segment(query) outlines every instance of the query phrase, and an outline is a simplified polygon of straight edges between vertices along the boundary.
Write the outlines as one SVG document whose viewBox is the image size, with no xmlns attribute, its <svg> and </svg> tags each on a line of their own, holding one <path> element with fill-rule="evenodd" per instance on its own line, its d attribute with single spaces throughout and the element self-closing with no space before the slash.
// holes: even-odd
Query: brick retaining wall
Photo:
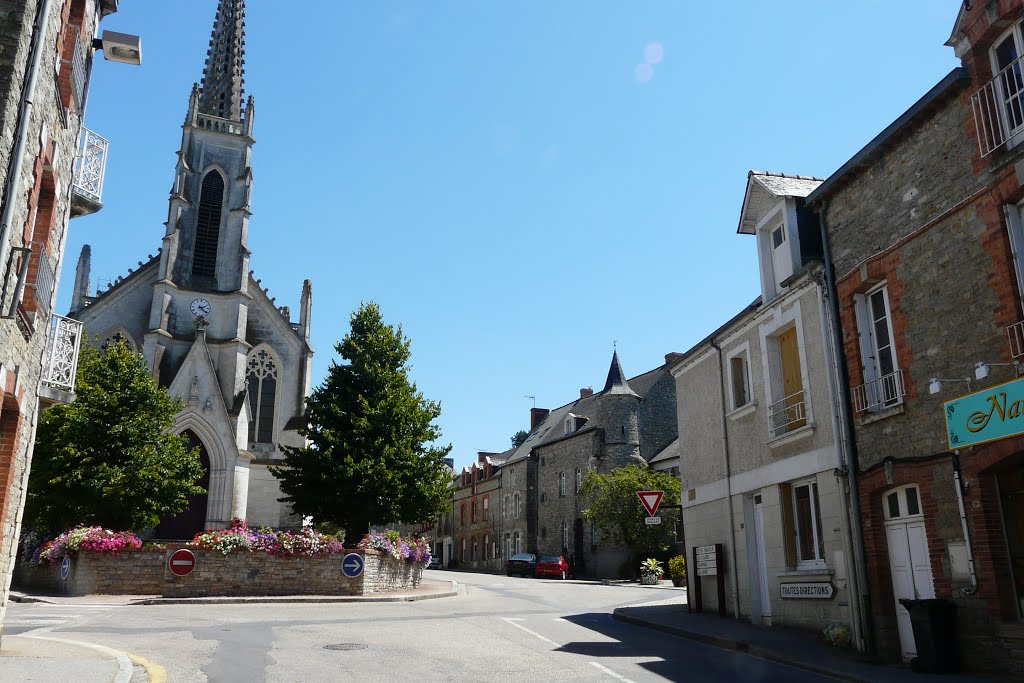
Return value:
<svg viewBox="0 0 1024 683">
<path fill-rule="evenodd" d="M 320 558 L 302 557 L 280 557 L 267 554 L 236 551 L 226 554 L 171 543 L 166 549 L 155 548 L 114 555 L 101 555 L 83 552 L 73 559 L 67 581 L 60 579 L 60 564 L 35 566 L 18 563 L 14 584 L 17 588 L 69 595 L 105 594 L 156 595 L 175 597 L 318 595 L 362 595 L 416 588 L 422 577 L 422 564 L 395 560 L 373 550 L 349 550 L 364 557 L 364 571 L 356 580 L 346 577 L 341 570 L 344 553 Z M 186 577 L 173 576 L 167 568 L 169 555 L 185 546 L 196 555 L 196 569 Z"/>
</svg>

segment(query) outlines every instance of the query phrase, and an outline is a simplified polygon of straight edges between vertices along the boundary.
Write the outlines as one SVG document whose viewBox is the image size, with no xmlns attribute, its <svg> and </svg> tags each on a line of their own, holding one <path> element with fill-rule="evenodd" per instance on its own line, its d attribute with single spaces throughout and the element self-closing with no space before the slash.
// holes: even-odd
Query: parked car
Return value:
<svg viewBox="0 0 1024 683">
<path fill-rule="evenodd" d="M 505 568 L 507 576 L 511 576 L 514 574 L 518 574 L 524 577 L 536 575 L 537 561 L 537 556 L 529 553 L 520 553 L 513 556 L 506 561 Z"/>
<path fill-rule="evenodd" d="M 432 555 L 429 563 L 426 568 L 429 569 L 442 569 L 440 556 L 436 555 Z"/>
<path fill-rule="evenodd" d="M 536 564 L 535 573 L 535 577 L 550 576 L 562 579 L 573 578 L 573 569 L 564 556 L 541 556 Z"/>
</svg>

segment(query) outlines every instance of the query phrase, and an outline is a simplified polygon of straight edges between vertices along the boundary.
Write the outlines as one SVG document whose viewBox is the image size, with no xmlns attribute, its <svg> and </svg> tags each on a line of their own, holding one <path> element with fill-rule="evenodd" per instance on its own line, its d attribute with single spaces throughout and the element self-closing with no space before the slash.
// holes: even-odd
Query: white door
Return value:
<svg viewBox="0 0 1024 683">
<path fill-rule="evenodd" d="M 757 566 L 762 617 L 765 623 L 770 623 L 771 613 L 771 600 L 767 572 L 765 546 L 764 519 L 762 496 L 759 494 L 754 496 L 755 539 L 756 561 Z"/>
<path fill-rule="evenodd" d="M 887 515 L 886 530 L 898 628 L 903 658 L 907 662 L 917 654 L 909 613 L 899 602 L 900 598 L 917 599 L 935 598 L 934 588 L 924 520 L 919 509 L 916 487 L 907 487 L 886 495 Z"/>
</svg>

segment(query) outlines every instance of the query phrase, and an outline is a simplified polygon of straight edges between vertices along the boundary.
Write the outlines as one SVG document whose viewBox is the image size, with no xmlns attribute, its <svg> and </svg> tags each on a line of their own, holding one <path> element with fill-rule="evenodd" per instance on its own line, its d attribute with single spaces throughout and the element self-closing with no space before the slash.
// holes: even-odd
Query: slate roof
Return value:
<svg viewBox="0 0 1024 683">
<path fill-rule="evenodd" d="M 796 197 L 806 197 L 824 181 L 824 179 L 811 176 L 792 175 L 762 171 L 751 170 L 749 174 L 758 183 L 777 196 Z"/>
<path fill-rule="evenodd" d="M 570 413 L 587 419 L 586 427 L 574 433 L 577 434 L 602 426 L 596 422 L 596 406 L 601 397 L 608 395 L 605 390 L 576 400 L 552 410 L 536 429 L 531 431 L 527 440 L 512 452 L 502 464 L 511 465 L 527 458 L 533 448 L 551 443 L 566 437 L 563 426 L 564 420 Z M 642 399 L 651 389 L 666 370 L 667 365 L 662 365 L 638 376 L 626 380 L 615 353 L 609 375 L 610 380 L 617 366 L 623 383 L 630 392 Z M 625 392 L 617 391 L 612 394 Z"/>
<path fill-rule="evenodd" d="M 628 381 L 624 376 L 624 372 L 622 368 L 616 350 L 613 354 L 613 358 L 602 394 L 609 395 L 625 395 L 638 396 L 630 387 Z"/>
<path fill-rule="evenodd" d="M 806 176 L 750 170 L 748 176 L 737 232 L 741 234 L 754 234 L 755 228 L 759 221 L 777 206 L 780 198 L 805 198 L 824 182 L 822 179 L 811 176 Z"/>
</svg>

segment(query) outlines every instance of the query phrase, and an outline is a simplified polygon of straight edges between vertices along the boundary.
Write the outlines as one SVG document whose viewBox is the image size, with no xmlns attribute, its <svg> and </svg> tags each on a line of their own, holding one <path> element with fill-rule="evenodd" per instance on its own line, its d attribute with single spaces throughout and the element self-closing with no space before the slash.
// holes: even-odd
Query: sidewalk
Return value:
<svg viewBox="0 0 1024 683">
<path fill-rule="evenodd" d="M 961 675 L 916 674 L 906 666 L 873 664 L 853 649 L 832 647 L 813 633 L 790 628 L 756 626 L 749 623 L 709 614 L 689 613 L 684 603 L 675 603 L 619 608 L 614 610 L 613 617 L 622 621 L 710 644 L 721 648 L 747 653 L 761 658 L 817 673 L 859 683 L 902 683 L 908 681 L 942 681 L 950 683 L 992 683 L 999 678 Z"/>
<path fill-rule="evenodd" d="M 3 637 L 3 647 L 0 651 L 0 673 L 3 681 L 37 681 L 41 682 L 64 681 L 114 681 L 118 683 L 127 683 L 131 680 L 134 667 L 130 659 L 122 653 L 104 647 L 74 643 L 51 636 L 12 635 Z"/>
</svg>

